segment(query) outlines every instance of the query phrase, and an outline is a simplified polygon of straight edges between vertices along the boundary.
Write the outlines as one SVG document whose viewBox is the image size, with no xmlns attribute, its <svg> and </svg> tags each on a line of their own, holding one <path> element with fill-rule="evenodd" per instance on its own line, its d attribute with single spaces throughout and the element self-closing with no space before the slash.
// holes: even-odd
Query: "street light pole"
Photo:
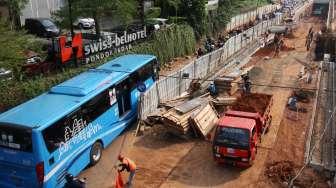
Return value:
<svg viewBox="0 0 336 188">
<path fill-rule="evenodd" d="M 72 10 L 71 1 L 73 0 L 68 0 L 69 12 L 69 17 L 70 25 L 71 33 L 71 37 L 75 36 L 74 35 L 73 21 L 72 18 Z"/>
<path fill-rule="evenodd" d="M 72 17 L 72 12 L 71 1 L 73 0 L 68 0 L 69 12 L 70 30 L 71 28 L 71 40 L 73 40 L 74 34 L 73 22 Z M 78 47 L 72 47 L 72 58 L 74 62 L 76 67 L 78 67 L 77 56 L 78 51 Z"/>
</svg>

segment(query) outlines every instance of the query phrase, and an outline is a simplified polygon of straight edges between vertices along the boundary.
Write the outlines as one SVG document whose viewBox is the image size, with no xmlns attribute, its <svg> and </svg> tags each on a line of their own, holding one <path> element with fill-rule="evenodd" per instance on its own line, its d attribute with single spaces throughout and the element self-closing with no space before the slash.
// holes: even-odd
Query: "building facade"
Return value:
<svg viewBox="0 0 336 188">
<path fill-rule="evenodd" d="M 22 13 L 20 17 L 21 25 L 24 25 L 24 22 L 26 18 L 38 18 L 36 17 L 45 18 L 49 18 L 51 17 L 51 13 L 55 11 L 60 9 L 60 7 L 64 6 L 66 1 L 67 0 L 29 0 L 27 4 L 23 10 L 22 9 Z"/>
</svg>

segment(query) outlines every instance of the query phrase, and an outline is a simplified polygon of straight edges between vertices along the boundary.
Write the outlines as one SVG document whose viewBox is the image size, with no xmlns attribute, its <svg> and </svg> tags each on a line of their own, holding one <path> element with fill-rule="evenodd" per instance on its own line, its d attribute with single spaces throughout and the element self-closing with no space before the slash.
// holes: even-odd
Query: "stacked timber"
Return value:
<svg viewBox="0 0 336 188">
<path fill-rule="evenodd" d="M 205 95 L 189 100 L 185 101 L 175 100 L 171 100 L 170 102 L 162 103 L 163 108 L 161 108 L 150 116 L 147 117 L 149 123 L 153 121 L 152 125 L 157 122 L 162 123 L 170 132 L 182 135 L 184 135 L 191 131 L 196 136 L 206 138 L 213 129 L 219 117 L 217 112 L 213 105 L 220 106 L 227 106 L 231 105 L 238 100 L 234 97 L 218 97 L 214 99 Z"/>
<path fill-rule="evenodd" d="M 216 88 L 219 94 L 220 93 L 226 93 L 230 95 L 233 95 L 239 88 L 239 84 L 241 80 L 241 78 L 239 77 L 234 77 L 236 78 L 225 76 L 221 77 L 219 77 L 214 80 L 214 83 Z"/>
<path fill-rule="evenodd" d="M 190 130 L 189 121 L 190 116 L 196 111 L 200 109 L 198 108 L 207 101 L 206 99 L 198 98 L 191 100 L 177 106 L 168 110 L 164 113 L 162 115 L 162 123 L 168 127 L 169 129 L 181 134 L 185 134 Z"/>
</svg>

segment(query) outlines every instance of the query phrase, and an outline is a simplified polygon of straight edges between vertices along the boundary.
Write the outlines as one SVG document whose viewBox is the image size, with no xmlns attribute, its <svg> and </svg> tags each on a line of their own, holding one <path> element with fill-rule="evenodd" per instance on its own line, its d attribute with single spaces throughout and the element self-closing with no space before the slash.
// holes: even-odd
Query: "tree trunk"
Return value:
<svg viewBox="0 0 336 188">
<path fill-rule="evenodd" d="M 19 12 L 15 10 L 12 6 L 8 5 L 8 9 L 9 15 L 10 26 L 11 30 L 18 29 L 21 27 L 20 16 Z"/>
<path fill-rule="evenodd" d="M 15 11 L 14 13 L 14 17 L 13 24 L 14 22 L 14 27 L 16 30 L 20 29 L 21 26 L 20 15 L 19 13 Z"/>
<path fill-rule="evenodd" d="M 10 5 L 7 6 L 9 15 L 10 29 L 13 30 L 14 30 L 14 13 Z"/>
</svg>

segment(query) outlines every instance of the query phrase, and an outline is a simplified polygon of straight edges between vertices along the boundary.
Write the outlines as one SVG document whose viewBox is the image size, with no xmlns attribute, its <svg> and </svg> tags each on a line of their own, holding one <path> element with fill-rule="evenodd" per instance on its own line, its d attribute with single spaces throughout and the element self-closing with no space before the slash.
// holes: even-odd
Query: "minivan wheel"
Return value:
<svg viewBox="0 0 336 188">
<path fill-rule="evenodd" d="M 90 153 L 90 165 L 92 165 L 92 166 L 98 163 L 101 158 L 102 154 L 103 147 L 101 143 L 101 142 L 96 141 L 98 142 L 96 142 L 94 143 L 91 148 Z"/>
<path fill-rule="evenodd" d="M 83 24 L 81 23 L 78 24 L 79 29 L 83 29 Z"/>
</svg>

